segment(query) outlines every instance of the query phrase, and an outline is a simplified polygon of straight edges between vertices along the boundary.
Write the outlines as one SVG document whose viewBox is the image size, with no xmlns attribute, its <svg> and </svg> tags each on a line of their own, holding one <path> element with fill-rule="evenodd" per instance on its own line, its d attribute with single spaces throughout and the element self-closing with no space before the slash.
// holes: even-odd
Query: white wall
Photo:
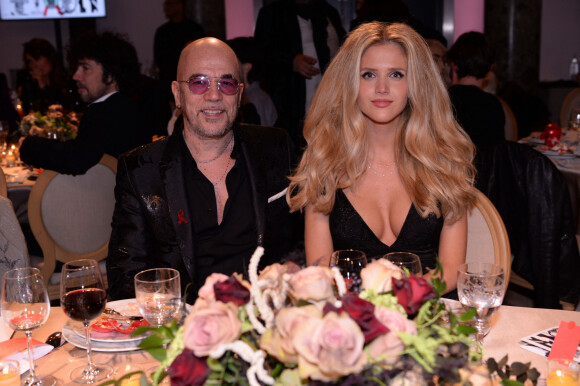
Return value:
<svg viewBox="0 0 580 386">
<path fill-rule="evenodd" d="M 542 24 L 540 48 L 540 81 L 552 81 L 564 79 L 568 79 L 570 60 L 575 53 L 580 60 L 580 0 L 543 0 L 542 9 Z"/>
</svg>

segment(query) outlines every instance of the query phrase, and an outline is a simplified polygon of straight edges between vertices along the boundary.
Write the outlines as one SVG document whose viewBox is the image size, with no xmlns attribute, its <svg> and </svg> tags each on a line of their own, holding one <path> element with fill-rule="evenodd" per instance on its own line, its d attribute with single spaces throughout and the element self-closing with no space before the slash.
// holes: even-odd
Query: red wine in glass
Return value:
<svg viewBox="0 0 580 386">
<path fill-rule="evenodd" d="M 96 288 L 89 288 L 74 290 L 66 293 L 62 300 L 62 307 L 66 315 L 70 318 L 77 321 L 93 320 L 99 316 L 103 311 L 105 307 L 107 294 L 104 290 Z"/>
<path fill-rule="evenodd" d="M 61 272 L 61 286 L 60 290 L 61 306 L 66 315 L 72 319 L 83 323 L 85 334 L 88 365 L 77 368 L 72 371 L 70 376 L 72 381 L 76 383 L 88 384 L 97 383 L 109 377 L 114 370 L 109 366 L 93 363 L 91 356 L 90 321 L 98 317 L 104 309 L 106 304 L 106 294 L 104 283 L 98 263 L 94 260 L 88 259 L 70 261 L 64 265 Z"/>
</svg>

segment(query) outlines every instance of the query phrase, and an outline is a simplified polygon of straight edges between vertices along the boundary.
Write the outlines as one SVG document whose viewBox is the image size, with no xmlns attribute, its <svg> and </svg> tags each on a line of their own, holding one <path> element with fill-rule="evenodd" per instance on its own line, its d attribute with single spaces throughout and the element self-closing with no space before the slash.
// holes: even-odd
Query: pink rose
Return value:
<svg viewBox="0 0 580 386">
<path fill-rule="evenodd" d="M 237 307 L 232 303 L 213 302 L 208 307 L 193 310 L 186 318 L 184 328 L 184 343 L 185 347 L 191 350 L 198 357 L 206 356 L 221 344 L 233 342 L 239 338 L 241 333 L 241 323 L 237 316 Z"/>
<path fill-rule="evenodd" d="M 207 277 L 205 282 L 203 286 L 199 289 L 198 294 L 198 299 L 204 299 L 207 303 L 211 303 L 215 301 L 214 286 L 216 283 L 220 283 L 225 281 L 230 277 L 226 275 L 219 273 L 213 273 Z"/>
<path fill-rule="evenodd" d="M 383 306 L 376 306 L 374 312 L 376 318 L 384 325 L 388 327 L 390 331 L 378 337 L 368 345 L 368 353 L 372 358 L 377 359 L 383 355 L 387 356 L 386 361 L 392 364 L 397 360 L 398 356 L 404 349 L 404 344 L 398 336 L 397 332 L 405 332 L 413 335 L 417 334 L 416 325 L 414 321 L 407 319 L 404 315 L 397 311 L 395 311 Z"/>
<path fill-rule="evenodd" d="M 436 296 L 434 289 L 425 279 L 414 275 L 409 276 L 411 277 L 404 277 L 399 280 L 397 278 L 393 278 L 393 292 L 397 299 L 399 304 L 403 306 L 406 312 L 410 315 L 414 315 L 426 301 Z"/>
<path fill-rule="evenodd" d="M 303 380 L 309 378 L 328 382 L 349 374 L 360 372 L 367 362 L 364 350 L 364 335 L 356 323 L 347 314 L 338 315 L 332 311 L 321 319 L 312 319 L 307 323 L 303 323 L 294 329 L 294 346 L 298 355 L 298 364 L 300 376 Z"/>
<path fill-rule="evenodd" d="M 334 300 L 333 281 L 332 272 L 328 267 L 310 266 L 291 275 L 288 282 L 290 286 L 290 293 L 296 300 L 313 301 L 319 301 Z"/>
<path fill-rule="evenodd" d="M 311 320 L 318 321 L 322 316 L 322 312 L 314 305 L 300 307 L 290 307 L 281 309 L 276 316 L 275 322 L 276 328 L 267 330 L 262 336 L 260 340 L 260 348 L 261 348 L 284 363 L 297 363 L 297 357 L 293 342 L 295 329 L 302 324 L 309 325 Z"/>
<path fill-rule="evenodd" d="M 300 267 L 296 264 L 291 262 L 287 262 L 283 264 L 276 263 L 268 266 L 263 269 L 260 273 L 258 278 L 260 291 L 263 291 L 269 289 L 276 291 L 282 287 L 283 279 L 284 274 L 288 273 L 289 274 L 299 271 Z"/>
<path fill-rule="evenodd" d="M 399 279 L 403 277 L 403 271 L 396 265 L 386 259 L 377 259 L 379 260 L 374 260 L 361 270 L 362 286 L 365 289 L 371 289 L 379 293 L 384 293 L 392 290 L 392 278 L 396 278 Z"/>
</svg>

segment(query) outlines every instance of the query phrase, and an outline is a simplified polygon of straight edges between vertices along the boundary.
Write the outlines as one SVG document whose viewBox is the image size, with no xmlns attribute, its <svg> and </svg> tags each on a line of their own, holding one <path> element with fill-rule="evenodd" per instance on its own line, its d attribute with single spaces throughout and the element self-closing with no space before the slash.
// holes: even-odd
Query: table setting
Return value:
<svg viewBox="0 0 580 386">
<path fill-rule="evenodd" d="M 320 381 L 337 384 L 375 377 L 385 384 L 404 381 L 419 385 L 435 379 L 451 383 L 461 380 L 500 380 L 497 371 L 491 373 L 484 364 L 492 358 L 505 372 L 505 363 L 522 363 L 527 377 L 545 383 L 549 374 L 547 353 L 524 349 L 522 340 L 565 322 L 580 324 L 580 315 L 574 312 L 501 306 L 505 281 L 502 269 L 492 264 L 467 263 L 459 268 L 458 291 L 460 301 L 440 298 L 441 283 L 434 279 L 431 284 L 414 273 L 418 261 L 408 256 L 386 256 L 369 262 L 361 251 L 336 251 L 329 267 L 301 267 L 288 263 L 271 265 L 258 273 L 257 266 L 263 250 L 259 248 L 252 257 L 248 281 L 237 275 L 212 274 L 200 290 L 197 302 L 183 310 L 178 272 L 171 269 L 156 269 L 140 272 L 135 278 L 136 298 L 107 302 L 103 300 L 103 289 L 97 269 L 81 274 L 94 264 L 89 260 L 71 262 L 73 269 L 64 268 L 61 290 L 61 307 L 53 307 L 40 322 L 27 330 L 34 340 L 41 342 L 62 330 L 62 336 L 49 353 L 33 360 L 36 376 L 64 385 L 74 383 L 116 384 L 168 384 L 167 374 L 185 384 L 233 384 L 242 379 L 252 385 L 279 384 L 289 385 Z M 573 361 L 566 368 L 557 370 L 566 377 L 575 377 Z M 451 373 L 444 371 L 445 363 L 453 364 Z M 14 333 L 17 339 L 26 331 Z M 3 359 L 0 342 L 0 368 Z M 509 361 L 500 362 L 507 353 Z"/>
</svg>

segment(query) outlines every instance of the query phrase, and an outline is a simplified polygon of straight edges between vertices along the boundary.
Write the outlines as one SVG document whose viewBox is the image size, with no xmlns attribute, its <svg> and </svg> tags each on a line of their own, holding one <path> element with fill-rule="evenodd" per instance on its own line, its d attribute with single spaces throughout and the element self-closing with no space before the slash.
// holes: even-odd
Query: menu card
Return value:
<svg viewBox="0 0 580 386">
<path fill-rule="evenodd" d="M 29 370 L 29 363 L 26 342 L 26 337 L 20 337 L 0 342 L 0 359 L 17 360 L 20 365 L 20 373 L 22 374 Z M 32 350 L 34 359 L 36 360 L 49 353 L 54 347 L 36 340 L 35 339 L 31 339 Z"/>
<path fill-rule="evenodd" d="M 554 343 L 559 326 L 557 326 L 541 331 L 529 336 L 522 338 L 520 341 L 521 348 L 525 349 L 547 358 L 549 355 L 551 350 Z M 578 345 L 576 352 L 574 356 L 574 361 L 580 362 L 580 345 Z"/>
</svg>

